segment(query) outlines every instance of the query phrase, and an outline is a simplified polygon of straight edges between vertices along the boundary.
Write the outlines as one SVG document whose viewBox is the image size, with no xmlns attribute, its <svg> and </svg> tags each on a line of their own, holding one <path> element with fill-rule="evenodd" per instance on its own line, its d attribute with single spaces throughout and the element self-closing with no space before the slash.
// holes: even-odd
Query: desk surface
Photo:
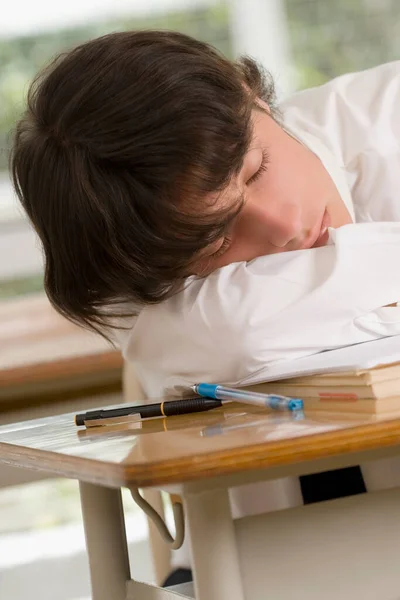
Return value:
<svg viewBox="0 0 400 600">
<path fill-rule="evenodd" d="M 61 316 L 53 309 L 45 295 L 41 294 L 14 299 L 6 302 L 0 302 L 0 402 L 17 396 L 24 397 L 43 390 L 59 389 L 63 386 L 69 388 L 75 379 L 83 385 L 88 378 L 97 381 L 102 377 L 110 377 L 117 379 L 121 377 L 122 361 L 121 353 L 117 351 L 100 336 L 85 330 L 71 323 Z"/>
<path fill-rule="evenodd" d="M 349 419 L 331 415 L 309 415 L 295 420 L 290 413 L 269 413 L 263 409 L 231 403 L 231 405 L 204 413 L 149 420 L 128 424 L 86 429 L 74 426 L 73 413 L 7 425 L 0 427 L 0 462 L 41 470 L 111 487 L 128 486 L 144 487 L 154 485 L 180 483 L 246 471 L 275 467 L 333 457 L 340 455 L 398 446 L 400 442 L 400 416 L 370 419 L 362 417 Z"/>
</svg>

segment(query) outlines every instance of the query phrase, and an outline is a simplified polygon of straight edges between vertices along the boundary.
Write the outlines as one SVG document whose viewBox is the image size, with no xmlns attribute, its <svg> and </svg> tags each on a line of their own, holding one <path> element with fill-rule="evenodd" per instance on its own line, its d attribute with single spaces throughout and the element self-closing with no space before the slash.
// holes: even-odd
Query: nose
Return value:
<svg viewBox="0 0 400 600">
<path fill-rule="evenodd" d="M 279 248 L 283 248 L 293 240 L 301 237 L 301 223 L 299 207 L 296 204 L 275 202 L 253 203 L 251 201 L 246 203 L 242 211 L 239 225 L 241 230 L 251 234 L 252 244 L 264 247 L 271 245 Z"/>
</svg>

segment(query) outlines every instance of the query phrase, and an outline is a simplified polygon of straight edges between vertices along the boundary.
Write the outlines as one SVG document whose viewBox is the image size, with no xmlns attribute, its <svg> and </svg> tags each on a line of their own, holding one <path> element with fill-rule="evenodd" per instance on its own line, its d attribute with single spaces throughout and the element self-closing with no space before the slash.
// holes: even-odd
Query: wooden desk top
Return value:
<svg viewBox="0 0 400 600">
<path fill-rule="evenodd" d="M 85 382 L 93 383 L 110 377 L 114 380 L 121 379 L 122 355 L 100 336 L 85 330 L 71 323 L 61 316 L 53 309 L 45 295 L 41 294 L 13 299 L 12 301 L 0 302 L 0 403 L 13 398 L 40 394 L 57 389 L 85 386 Z"/>
<path fill-rule="evenodd" d="M 265 409 L 233 404 L 209 412 L 95 428 L 76 428 L 73 413 L 14 424 L 0 427 L 0 462 L 41 470 L 110 487 L 131 486 L 144 487 L 154 485 L 179 483 L 248 471 L 309 462 L 315 460 L 396 446 L 400 446 L 400 416 L 370 419 L 362 417 L 353 419 L 323 414 L 306 415 L 303 419 L 294 419 L 290 413 L 269 413 Z"/>
</svg>

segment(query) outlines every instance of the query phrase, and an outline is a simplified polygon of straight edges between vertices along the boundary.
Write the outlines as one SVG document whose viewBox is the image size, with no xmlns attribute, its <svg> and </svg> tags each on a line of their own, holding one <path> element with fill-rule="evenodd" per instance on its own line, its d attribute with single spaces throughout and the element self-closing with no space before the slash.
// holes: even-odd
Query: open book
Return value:
<svg viewBox="0 0 400 600">
<path fill-rule="evenodd" d="M 306 407 L 318 410 L 378 414 L 400 410 L 400 335 L 396 335 L 320 353 L 292 361 L 283 361 L 258 372 L 246 379 L 242 386 L 256 391 L 281 394 L 304 399 Z"/>
</svg>

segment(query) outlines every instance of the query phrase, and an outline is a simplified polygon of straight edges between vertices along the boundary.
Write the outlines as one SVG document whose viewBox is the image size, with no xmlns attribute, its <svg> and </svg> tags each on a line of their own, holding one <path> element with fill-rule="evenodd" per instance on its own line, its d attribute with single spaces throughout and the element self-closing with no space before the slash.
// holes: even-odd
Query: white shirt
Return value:
<svg viewBox="0 0 400 600">
<path fill-rule="evenodd" d="M 200 381 L 216 382 L 235 385 L 261 379 L 270 365 L 279 360 L 291 359 L 328 349 L 400 333 L 400 308 L 381 308 L 400 299 L 400 107 L 400 60 L 359 73 L 344 75 L 320 87 L 299 92 L 282 105 L 285 128 L 315 153 L 325 166 L 356 223 L 330 231 L 330 245 L 320 248 L 290 252 L 261 257 L 248 262 L 233 263 L 217 270 L 204 279 L 189 278 L 184 291 L 160 304 L 147 307 L 133 321 L 128 332 L 117 332 L 125 359 L 132 363 L 147 394 L 154 397 L 167 393 L 171 394 Z M 387 224 L 370 221 L 393 221 Z"/>
<path fill-rule="evenodd" d="M 327 349 L 400 333 L 400 307 L 381 308 L 400 299 L 400 60 L 358 73 L 344 75 L 322 86 L 297 93 L 282 104 L 285 128 L 318 156 L 331 176 L 355 223 L 330 232 L 330 245 L 320 248 L 278 254 L 229 265 L 214 272 L 204 280 L 190 279 L 182 293 L 158 305 L 147 307 L 129 324 L 129 331 L 116 331 L 125 359 L 131 362 L 147 395 L 155 397 L 201 381 L 236 384 L 260 380 L 270 365 L 279 360 L 291 359 Z M 294 506 L 303 503 L 298 478 L 283 479 L 230 490 L 234 516 Z M 387 460 L 361 465 L 368 491 L 400 484 L 400 469 L 396 461 Z"/>
</svg>

